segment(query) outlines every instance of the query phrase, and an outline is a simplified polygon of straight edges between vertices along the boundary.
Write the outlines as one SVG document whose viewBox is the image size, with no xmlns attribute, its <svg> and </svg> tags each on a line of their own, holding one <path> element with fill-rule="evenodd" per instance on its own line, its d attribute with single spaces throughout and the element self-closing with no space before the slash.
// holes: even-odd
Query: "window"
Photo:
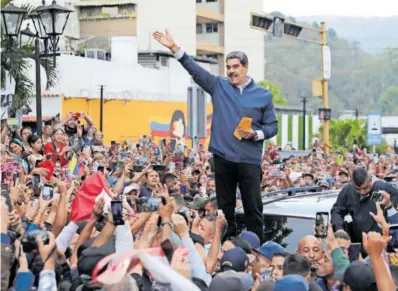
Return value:
<svg viewBox="0 0 398 291">
<path fill-rule="evenodd" d="M 206 0 L 206 2 L 218 2 L 218 0 Z"/>
<path fill-rule="evenodd" d="M 203 1 L 201 0 L 196 0 L 196 3 L 201 3 Z"/>
<path fill-rule="evenodd" d="M 170 58 L 161 56 L 160 59 L 161 66 L 168 67 L 169 65 L 169 59 Z"/>
<path fill-rule="evenodd" d="M 218 32 L 218 23 L 207 23 L 206 26 L 206 32 L 209 33 L 214 33 Z"/>
<path fill-rule="evenodd" d="M 202 24 L 196 24 L 196 33 L 199 34 L 203 33 L 203 28 Z"/>
</svg>

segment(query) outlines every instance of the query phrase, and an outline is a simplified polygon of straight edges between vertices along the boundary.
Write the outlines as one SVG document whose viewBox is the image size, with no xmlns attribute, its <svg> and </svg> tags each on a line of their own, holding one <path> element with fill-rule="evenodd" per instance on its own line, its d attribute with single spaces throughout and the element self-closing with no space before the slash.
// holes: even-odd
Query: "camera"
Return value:
<svg viewBox="0 0 398 291">
<path fill-rule="evenodd" d="M 372 201 L 376 202 L 380 202 L 383 201 L 384 197 L 380 192 L 381 191 L 374 191 L 371 196 Z"/>
<path fill-rule="evenodd" d="M 29 253 L 38 250 L 37 240 L 36 242 L 37 237 L 41 237 L 44 244 L 48 244 L 49 242 L 49 237 L 46 231 L 39 229 L 35 230 L 33 230 L 28 232 L 24 237 L 22 240 L 22 246 L 23 250 L 25 253 Z"/>
</svg>

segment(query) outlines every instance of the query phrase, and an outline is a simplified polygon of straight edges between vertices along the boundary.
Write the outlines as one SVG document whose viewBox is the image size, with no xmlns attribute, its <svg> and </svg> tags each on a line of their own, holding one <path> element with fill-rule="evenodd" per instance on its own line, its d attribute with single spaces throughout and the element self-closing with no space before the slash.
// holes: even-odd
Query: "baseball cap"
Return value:
<svg viewBox="0 0 398 291">
<path fill-rule="evenodd" d="M 250 231 L 244 231 L 238 236 L 242 239 L 246 241 L 250 244 L 251 248 L 256 249 L 260 247 L 260 240 L 258 236 L 254 233 Z"/>
<path fill-rule="evenodd" d="M 341 272 L 335 275 L 335 279 L 342 281 L 349 286 L 352 290 L 359 291 L 366 291 L 377 290 L 376 279 L 372 268 L 369 264 L 356 260 L 351 263 L 345 271 L 343 275 Z"/>
<path fill-rule="evenodd" d="M 230 291 L 248 291 L 252 289 L 253 285 L 253 278 L 248 274 L 240 272 L 236 272 L 232 270 L 218 273 L 212 280 L 208 290 L 211 291 L 227 290 Z"/>
<path fill-rule="evenodd" d="M 268 241 L 255 250 L 255 251 L 259 253 L 271 261 L 275 253 L 280 253 L 285 251 L 285 250 L 282 246 L 277 243 L 272 241 Z"/>
<path fill-rule="evenodd" d="M 317 186 L 321 187 L 325 187 L 330 188 L 330 187 L 329 183 L 325 180 L 320 180 L 319 182 L 318 180 Z"/>
<path fill-rule="evenodd" d="M 247 255 L 243 249 L 239 247 L 236 247 L 232 249 L 227 251 L 226 251 L 220 261 L 221 269 L 226 271 L 227 270 L 233 270 L 237 272 L 241 272 L 245 271 L 246 267 L 248 264 L 248 259 Z"/>
<path fill-rule="evenodd" d="M 299 275 L 288 275 L 281 278 L 275 282 L 273 289 L 273 291 L 293 291 L 291 290 L 298 291 L 308 291 L 309 289 L 309 285 L 305 278 Z"/>
<path fill-rule="evenodd" d="M 136 190 L 138 195 L 140 191 L 139 192 L 140 188 L 139 185 L 135 183 L 132 184 L 127 186 L 126 186 L 123 191 L 123 194 L 129 194 L 131 191 Z"/>
</svg>

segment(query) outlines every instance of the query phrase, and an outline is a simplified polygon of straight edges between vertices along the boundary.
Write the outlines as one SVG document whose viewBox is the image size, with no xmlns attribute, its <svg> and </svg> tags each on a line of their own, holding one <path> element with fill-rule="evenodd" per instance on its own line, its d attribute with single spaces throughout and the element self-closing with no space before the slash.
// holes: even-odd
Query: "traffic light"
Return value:
<svg viewBox="0 0 398 291">
<path fill-rule="evenodd" d="M 284 24 L 285 20 L 283 18 L 279 17 L 274 17 L 273 22 L 273 35 L 277 37 L 282 37 L 284 32 Z"/>
<path fill-rule="evenodd" d="M 291 23 L 284 23 L 284 34 L 286 34 L 290 36 L 297 37 L 298 37 L 301 32 L 303 28 L 304 27 Z"/>
<path fill-rule="evenodd" d="M 253 28 L 255 28 L 263 30 L 268 30 L 272 24 L 273 23 L 273 19 L 269 17 L 263 15 L 251 13 L 250 26 Z"/>
</svg>

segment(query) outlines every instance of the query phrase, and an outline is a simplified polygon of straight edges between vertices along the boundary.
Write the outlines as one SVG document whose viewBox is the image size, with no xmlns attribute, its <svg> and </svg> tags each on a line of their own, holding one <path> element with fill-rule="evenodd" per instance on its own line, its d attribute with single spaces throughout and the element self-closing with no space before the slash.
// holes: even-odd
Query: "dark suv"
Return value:
<svg viewBox="0 0 398 291">
<path fill-rule="evenodd" d="M 285 246 L 287 251 L 293 253 L 297 251 L 298 241 L 305 235 L 313 234 L 315 221 L 315 216 L 316 212 L 329 212 L 336 200 L 339 192 L 338 190 L 322 191 L 316 187 L 306 187 L 308 188 L 290 189 L 268 193 L 263 196 L 263 210 L 265 235 L 266 241 L 272 240 Z M 245 229 L 243 207 L 236 208 L 236 218 L 238 229 L 238 233 Z"/>
</svg>

